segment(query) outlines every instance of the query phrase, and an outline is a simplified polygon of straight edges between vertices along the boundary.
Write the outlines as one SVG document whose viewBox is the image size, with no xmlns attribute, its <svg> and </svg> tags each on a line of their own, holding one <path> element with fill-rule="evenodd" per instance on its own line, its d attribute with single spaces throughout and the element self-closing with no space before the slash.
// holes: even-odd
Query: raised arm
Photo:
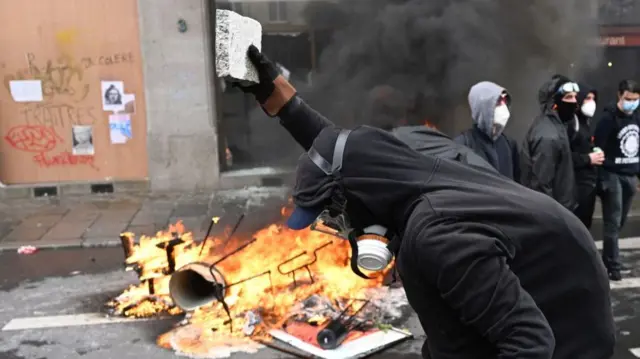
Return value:
<svg viewBox="0 0 640 359">
<path fill-rule="evenodd" d="M 260 83 L 249 86 L 239 86 L 244 92 L 253 94 L 266 114 L 271 117 L 279 117 L 280 123 L 306 151 L 312 146 L 314 140 L 321 130 L 334 124 L 304 102 L 297 94 L 295 89 L 278 71 L 275 65 L 253 45 L 248 49 L 248 57 L 257 69 Z"/>
<path fill-rule="evenodd" d="M 460 320 L 463 324 L 474 328 L 482 336 L 495 346 L 497 353 L 496 359 L 552 359 L 555 347 L 555 338 L 548 322 L 529 293 L 521 287 L 518 277 L 512 272 L 507 262 L 515 254 L 513 250 L 491 235 L 499 233 L 484 225 L 471 222 L 466 223 L 452 220 L 437 220 L 425 225 L 415 240 L 414 252 L 418 263 L 424 263 L 419 270 L 424 278 L 436 286 L 445 302 L 458 314 Z"/>
</svg>

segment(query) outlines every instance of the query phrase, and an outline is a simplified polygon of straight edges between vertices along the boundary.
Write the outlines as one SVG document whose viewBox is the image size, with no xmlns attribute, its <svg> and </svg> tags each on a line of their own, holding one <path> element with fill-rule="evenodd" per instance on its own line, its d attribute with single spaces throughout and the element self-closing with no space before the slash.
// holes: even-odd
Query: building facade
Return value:
<svg viewBox="0 0 640 359">
<path fill-rule="evenodd" d="M 229 9 L 258 20 L 263 26 L 263 47 L 267 55 L 281 64 L 298 87 L 312 85 L 312 74 L 323 46 L 330 37 L 321 29 L 308 26 L 305 19 L 306 0 L 275 1 L 255 0 L 114 0 L 107 2 L 92 0 L 18 1 L 0 0 L 0 16 L 4 26 L 0 36 L 0 48 L 12 50 L 0 52 L 0 76 L 4 82 L 0 89 L 0 182 L 21 194 L 50 194 L 95 192 L 110 186 L 112 190 L 156 190 L 203 191 L 250 185 L 280 185 L 290 170 L 283 165 L 300 152 L 287 134 L 258 108 L 252 98 L 216 79 L 213 66 L 214 14 L 216 8 Z M 595 84 L 608 92 L 611 78 L 637 78 L 640 40 L 640 6 L 633 0 L 585 1 L 601 24 L 600 44 L 605 47 L 605 64 L 595 72 Z M 110 95 L 122 97 L 118 104 L 108 104 Z"/>
</svg>

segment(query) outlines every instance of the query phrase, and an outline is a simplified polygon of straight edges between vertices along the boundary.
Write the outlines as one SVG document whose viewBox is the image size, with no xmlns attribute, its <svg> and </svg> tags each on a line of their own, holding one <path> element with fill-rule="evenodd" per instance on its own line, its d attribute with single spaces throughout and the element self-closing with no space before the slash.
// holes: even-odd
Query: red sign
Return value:
<svg viewBox="0 0 640 359">
<path fill-rule="evenodd" d="M 600 46 L 617 47 L 629 47 L 640 46 L 640 34 L 628 34 L 626 35 L 614 35 L 600 36 Z"/>
</svg>

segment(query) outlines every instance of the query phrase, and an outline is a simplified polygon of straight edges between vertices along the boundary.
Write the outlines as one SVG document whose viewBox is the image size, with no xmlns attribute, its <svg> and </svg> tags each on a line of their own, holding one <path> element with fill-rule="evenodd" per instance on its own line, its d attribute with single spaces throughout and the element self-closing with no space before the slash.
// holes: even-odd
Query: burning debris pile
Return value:
<svg viewBox="0 0 640 359">
<path fill-rule="evenodd" d="M 206 241 L 196 242 L 180 222 L 153 237 L 141 236 L 137 245 L 133 233 L 120 235 L 126 258 L 126 268 L 139 274 L 140 283 L 132 286 L 106 304 L 111 314 L 132 317 L 149 317 L 162 314 L 176 315 L 186 313 L 185 317 L 176 328 L 158 338 L 158 344 L 186 356 L 212 358 L 226 357 L 235 351 L 254 352 L 261 346 L 257 343 L 269 344 L 274 330 L 290 335 L 317 348 L 330 349 L 373 333 L 388 329 L 387 322 L 402 317 L 399 308 L 407 304 L 403 289 L 383 287 L 383 279 L 389 268 L 373 280 L 364 280 L 352 273 L 349 264 L 350 249 L 348 243 L 328 234 L 310 230 L 293 231 L 274 224 L 255 233 L 251 239 L 243 239 L 233 235 L 242 218 L 227 233 L 226 239 L 208 237 L 212 227 L 218 222 L 218 218 L 213 218 Z"/>
</svg>

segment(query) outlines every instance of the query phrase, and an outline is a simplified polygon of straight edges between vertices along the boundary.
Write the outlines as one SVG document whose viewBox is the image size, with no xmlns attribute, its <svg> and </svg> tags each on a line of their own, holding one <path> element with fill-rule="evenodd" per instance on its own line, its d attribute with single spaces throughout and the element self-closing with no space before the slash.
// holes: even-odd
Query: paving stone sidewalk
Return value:
<svg viewBox="0 0 640 359">
<path fill-rule="evenodd" d="M 199 193 L 189 194 L 175 193 L 153 194 L 144 196 L 124 195 L 102 195 L 24 200 L 7 200 L 0 202 L 0 250 L 16 249 L 22 246 L 30 245 L 40 248 L 120 245 L 119 234 L 127 230 L 138 235 L 152 235 L 180 219 L 187 229 L 194 233 L 194 238 L 203 238 L 212 217 L 264 207 L 266 203 L 273 203 L 269 212 L 278 213 L 272 209 L 282 204 L 286 199 L 287 193 L 286 189 L 266 189 L 255 188 L 250 189 L 209 193 Z M 254 230 L 265 224 L 264 220 L 274 220 L 263 215 L 248 230 Z M 239 216 L 230 214 L 226 220 L 232 222 Z"/>
</svg>

